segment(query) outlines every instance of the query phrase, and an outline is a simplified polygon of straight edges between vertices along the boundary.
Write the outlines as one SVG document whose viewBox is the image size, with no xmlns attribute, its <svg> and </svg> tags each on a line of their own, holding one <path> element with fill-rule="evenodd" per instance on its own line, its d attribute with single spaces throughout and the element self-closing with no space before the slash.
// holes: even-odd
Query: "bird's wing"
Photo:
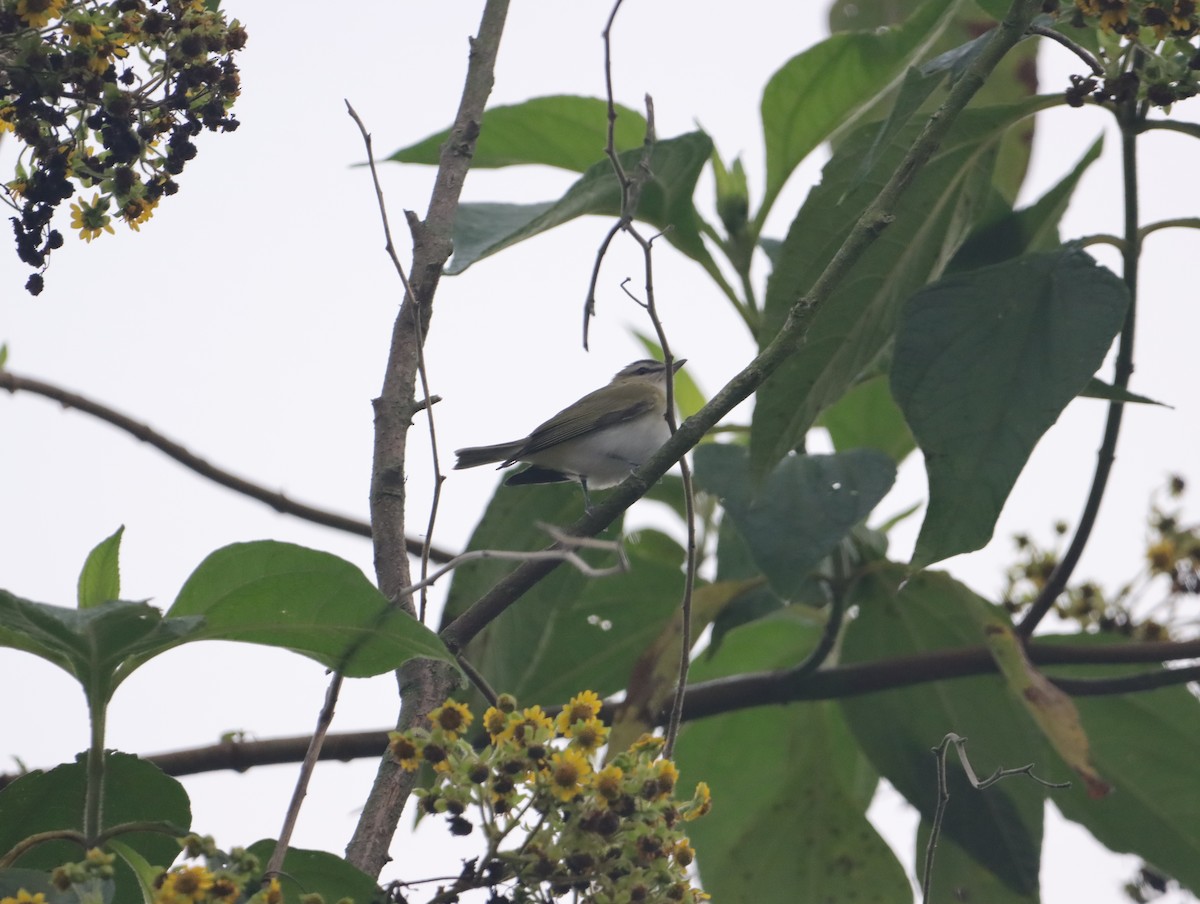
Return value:
<svg viewBox="0 0 1200 904">
<path fill-rule="evenodd" d="M 647 386 L 648 392 L 631 394 L 627 402 L 595 419 L 567 414 L 574 406 L 559 413 L 535 429 L 521 449 L 512 457 L 515 461 L 553 446 L 635 419 L 648 413 L 656 407 L 656 392 Z M 580 400 L 576 405 L 587 402 L 595 392 Z"/>
</svg>

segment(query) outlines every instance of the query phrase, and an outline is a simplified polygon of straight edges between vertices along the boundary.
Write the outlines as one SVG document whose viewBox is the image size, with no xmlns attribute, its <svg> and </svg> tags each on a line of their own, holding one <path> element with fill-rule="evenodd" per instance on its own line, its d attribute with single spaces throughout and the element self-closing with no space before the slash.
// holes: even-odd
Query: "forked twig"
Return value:
<svg viewBox="0 0 1200 904">
<path fill-rule="evenodd" d="M 650 162 L 656 140 L 655 113 L 652 97 L 646 93 L 646 133 L 635 174 L 631 176 L 624 169 L 615 145 L 615 124 L 617 117 L 612 80 L 611 35 L 614 22 L 623 0 L 615 0 L 603 33 L 605 78 L 608 121 L 606 152 L 621 187 L 621 211 L 619 220 L 608 233 L 598 252 L 592 275 L 584 319 L 584 346 L 586 350 L 588 325 L 595 306 L 595 287 L 601 263 L 613 237 L 620 230 L 630 235 L 642 249 L 646 299 L 640 301 L 651 321 L 667 368 L 666 391 L 666 420 L 672 436 L 678 429 L 674 398 L 673 369 L 674 358 L 656 306 L 653 275 L 652 239 L 645 238 L 633 224 L 643 187 L 652 176 Z M 684 494 L 686 531 L 685 584 L 681 604 L 682 616 L 679 673 L 665 734 L 664 757 L 671 758 L 682 717 L 683 701 L 690 662 L 693 599 L 697 562 L 694 493 L 689 465 L 684 457 L 679 460 Z M 622 288 L 633 298 L 623 281 Z"/>
<path fill-rule="evenodd" d="M 935 851 L 940 834 L 946 808 L 950 797 L 947 778 L 947 757 L 950 744 L 954 745 L 965 774 L 972 787 L 981 792 L 1005 778 L 1022 775 L 1048 788 L 1057 789 L 1070 788 L 1070 782 L 1056 783 L 1041 779 L 1032 773 L 1035 763 L 1013 768 L 998 767 L 987 779 L 979 779 L 965 751 L 967 739 L 951 732 L 946 734 L 939 745 L 932 750 L 936 758 L 937 766 L 938 799 L 926 846 L 923 868 L 922 885 L 922 899 L 925 904 L 929 904 L 929 899 Z"/>
</svg>

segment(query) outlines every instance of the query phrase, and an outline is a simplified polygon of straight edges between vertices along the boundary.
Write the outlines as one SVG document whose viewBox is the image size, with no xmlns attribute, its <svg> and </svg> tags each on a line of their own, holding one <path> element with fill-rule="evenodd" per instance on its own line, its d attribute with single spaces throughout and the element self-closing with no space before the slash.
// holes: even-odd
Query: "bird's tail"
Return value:
<svg viewBox="0 0 1200 904">
<path fill-rule="evenodd" d="M 470 468 L 496 462 L 509 462 L 514 455 L 518 454 L 525 441 L 521 440 L 487 446 L 472 447 L 456 450 L 457 459 L 454 469 Z"/>
</svg>

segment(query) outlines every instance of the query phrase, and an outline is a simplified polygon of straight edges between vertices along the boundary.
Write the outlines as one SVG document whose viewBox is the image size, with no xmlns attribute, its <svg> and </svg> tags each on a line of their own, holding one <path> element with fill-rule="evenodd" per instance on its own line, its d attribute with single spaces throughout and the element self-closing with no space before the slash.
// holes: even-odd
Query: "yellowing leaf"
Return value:
<svg viewBox="0 0 1200 904">
<path fill-rule="evenodd" d="M 1066 763 L 1078 773 L 1085 783 L 1090 797 L 1099 798 L 1108 794 L 1112 787 L 1099 775 L 1091 763 L 1088 739 L 1073 700 L 1033 666 L 1022 644 L 1010 627 L 996 620 L 984 625 L 985 641 L 1009 687 L 1025 707 L 1039 728 Z"/>
</svg>

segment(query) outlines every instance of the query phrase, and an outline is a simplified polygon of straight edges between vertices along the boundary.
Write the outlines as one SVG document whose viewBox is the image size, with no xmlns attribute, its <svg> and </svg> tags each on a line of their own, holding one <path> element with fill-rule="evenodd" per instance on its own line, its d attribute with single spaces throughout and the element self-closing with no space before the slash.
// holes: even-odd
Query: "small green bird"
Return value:
<svg viewBox="0 0 1200 904">
<path fill-rule="evenodd" d="M 589 488 L 600 489 L 619 484 L 666 441 L 670 434 L 666 418 L 666 383 L 687 359 L 675 360 L 670 372 L 662 362 L 646 359 L 633 362 L 619 371 L 608 385 L 586 395 L 541 424 L 526 438 L 498 444 L 457 450 L 456 470 L 498 462 L 501 469 L 523 461 L 531 466 L 507 478 L 506 485 L 579 481 L 583 490 L 586 508 L 591 509 Z"/>
</svg>

